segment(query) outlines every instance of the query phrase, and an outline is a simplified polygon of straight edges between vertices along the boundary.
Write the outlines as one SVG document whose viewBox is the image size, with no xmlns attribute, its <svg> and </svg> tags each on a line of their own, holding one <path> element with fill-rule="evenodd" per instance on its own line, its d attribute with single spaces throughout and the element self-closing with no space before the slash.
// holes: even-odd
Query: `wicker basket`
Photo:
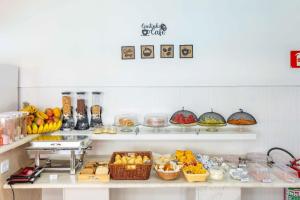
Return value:
<svg viewBox="0 0 300 200">
<path fill-rule="evenodd" d="M 157 174 L 161 179 L 166 180 L 173 180 L 179 177 L 180 173 L 180 171 L 176 172 L 162 172 L 155 170 Z"/>
<path fill-rule="evenodd" d="M 145 152 L 114 152 L 111 157 L 111 159 L 109 165 L 110 175 L 112 179 L 117 180 L 145 180 L 149 179 L 153 161 L 152 157 L 152 153 L 149 151 Z M 144 156 L 148 156 L 150 160 L 150 163 L 142 164 L 128 165 L 130 164 L 114 164 L 115 158 L 115 157 L 118 153 L 121 156 L 127 155 L 132 153 L 134 153 L 137 155 Z"/>
<path fill-rule="evenodd" d="M 185 177 L 186 178 L 188 182 L 205 182 L 207 179 L 209 175 L 209 174 L 207 171 L 206 174 L 189 174 L 185 172 L 183 172 Z"/>
</svg>

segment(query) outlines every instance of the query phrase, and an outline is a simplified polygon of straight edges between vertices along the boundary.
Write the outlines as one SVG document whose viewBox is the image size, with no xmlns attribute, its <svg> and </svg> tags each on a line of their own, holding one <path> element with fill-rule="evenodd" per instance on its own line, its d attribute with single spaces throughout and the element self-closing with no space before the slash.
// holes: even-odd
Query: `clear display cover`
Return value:
<svg viewBox="0 0 300 200">
<path fill-rule="evenodd" d="M 145 115 L 144 120 L 143 126 L 144 124 L 144 126 L 153 127 L 167 127 L 168 125 L 168 116 L 167 114 L 159 113 L 151 113 L 153 114 L 149 114 Z"/>
</svg>

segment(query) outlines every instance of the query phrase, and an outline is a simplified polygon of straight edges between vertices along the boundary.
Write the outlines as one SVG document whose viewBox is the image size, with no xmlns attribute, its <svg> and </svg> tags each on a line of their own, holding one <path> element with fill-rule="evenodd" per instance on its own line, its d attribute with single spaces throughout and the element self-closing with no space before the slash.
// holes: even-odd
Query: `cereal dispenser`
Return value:
<svg viewBox="0 0 300 200">
<path fill-rule="evenodd" d="M 95 92 L 97 91 L 93 92 L 92 93 L 92 98 L 91 115 L 91 119 L 90 126 L 93 127 L 98 127 L 103 125 L 102 122 L 101 113 L 102 115 L 102 107 L 100 105 L 100 98 L 101 92 Z"/>
<path fill-rule="evenodd" d="M 77 114 L 77 122 L 75 128 L 77 130 L 85 130 L 89 129 L 89 125 L 87 111 L 87 102 L 86 93 L 84 92 L 77 92 L 77 106 L 76 110 Z"/>
<path fill-rule="evenodd" d="M 71 92 L 62 92 L 62 115 L 63 113 L 62 128 L 60 129 L 65 130 L 72 130 L 74 127 L 73 108 L 72 105 L 72 99 Z"/>
</svg>

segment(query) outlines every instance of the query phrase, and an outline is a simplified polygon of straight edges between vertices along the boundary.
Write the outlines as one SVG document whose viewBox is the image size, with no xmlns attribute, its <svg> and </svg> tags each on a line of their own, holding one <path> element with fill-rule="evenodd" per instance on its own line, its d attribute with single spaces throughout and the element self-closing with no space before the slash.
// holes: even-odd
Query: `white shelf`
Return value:
<svg viewBox="0 0 300 200">
<path fill-rule="evenodd" d="M 108 140 L 130 141 L 161 141 L 159 140 L 166 141 L 197 141 L 204 140 L 202 141 L 213 140 L 213 141 L 220 140 L 255 140 L 256 138 L 256 134 L 252 133 L 222 133 L 218 132 L 220 133 L 201 133 L 197 134 L 185 133 L 168 133 L 164 134 L 162 133 L 132 134 L 93 134 L 90 136 L 92 140 L 103 140 L 110 141 Z"/>
<path fill-rule="evenodd" d="M 19 140 L 14 142 L 11 144 L 0 146 L 0 154 L 4 153 L 8 151 L 16 148 L 31 141 L 40 135 L 36 134 L 34 135 L 29 135 Z"/>
<path fill-rule="evenodd" d="M 71 134 L 76 135 L 89 135 L 91 140 L 116 141 L 219 141 L 240 140 L 238 141 L 245 140 L 255 140 L 256 138 L 257 132 L 248 130 L 248 131 L 241 132 L 237 129 L 234 129 L 229 127 L 225 128 L 221 128 L 216 132 L 208 132 L 203 129 L 196 128 L 192 128 L 185 130 L 172 127 L 164 129 L 157 130 L 149 129 L 151 128 L 140 127 L 138 133 L 132 132 L 127 133 L 125 132 L 120 132 L 120 131 L 116 134 L 93 134 L 93 132 L 89 130 L 85 131 L 61 131 L 54 133 L 61 135 L 67 135 Z"/>
</svg>

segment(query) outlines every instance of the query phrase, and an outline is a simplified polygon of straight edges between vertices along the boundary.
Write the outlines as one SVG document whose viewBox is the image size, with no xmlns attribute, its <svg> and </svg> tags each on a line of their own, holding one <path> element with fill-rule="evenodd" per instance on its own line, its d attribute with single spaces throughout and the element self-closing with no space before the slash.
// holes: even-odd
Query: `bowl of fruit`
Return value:
<svg viewBox="0 0 300 200">
<path fill-rule="evenodd" d="M 166 180 L 173 180 L 179 177 L 180 173 L 180 167 L 177 163 L 173 161 L 169 161 L 169 162 L 162 164 L 156 164 L 155 166 L 155 170 L 157 174 L 161 179 Z"/>
<path fill-rule="evenodd" d="M 192 112 L 188 110 L 184 110 L 184 108 L 181 109 L 183 110 L 180 110 L 174 113 L 170 119 L 170 123 L 174 125 L 187 126 L 193 126 L 197 125 L 198 120 L 196 115 Z"/>
</svg>

